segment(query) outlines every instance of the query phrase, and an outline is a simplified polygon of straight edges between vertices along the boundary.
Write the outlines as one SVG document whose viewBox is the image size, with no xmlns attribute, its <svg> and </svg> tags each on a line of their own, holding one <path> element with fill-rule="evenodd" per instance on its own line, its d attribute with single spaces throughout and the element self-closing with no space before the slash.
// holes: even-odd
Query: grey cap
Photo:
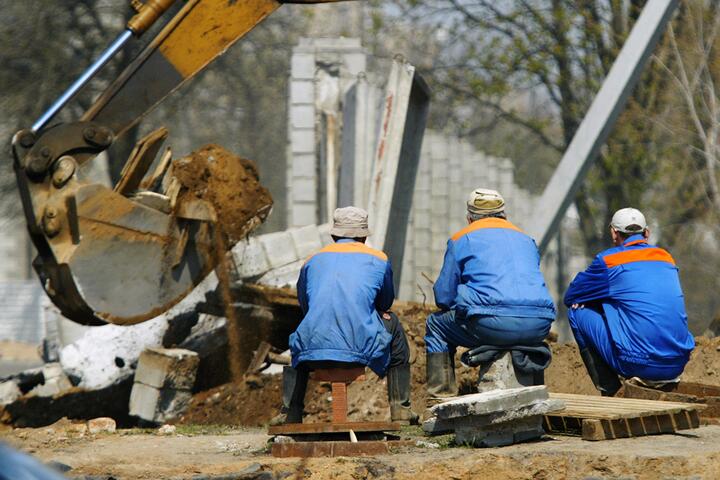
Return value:
<svg viewBox="0 0 720 480">
<path fill-rule="evenodd" d="M 505 201 L 499 192 L 495 190 L 482 188 L 477 188 L 472 191 L 467 200 L 467 209 L 470 214 L 491 214 L 503 212 L 505 205 Z"/>
<path fill-rule="evenodd" d="M 642 212 L 634 208 L 624 208 L 615 212 L 613 216 L 610 224 L 612 228 L 619 232 L 626 233 L 642 233 L 647 227 L 646 220 Z"/>
<path fill-rule="evenodd" d="M 339 237 L 358 238 L 368 237 L 370 234 L 368 223 L 368 213 L 363 209 L 358 207 L 350 206 L 336 209 L 333 216 L 333 225 L 330 231 L 331 235 Z"/>
</svg>

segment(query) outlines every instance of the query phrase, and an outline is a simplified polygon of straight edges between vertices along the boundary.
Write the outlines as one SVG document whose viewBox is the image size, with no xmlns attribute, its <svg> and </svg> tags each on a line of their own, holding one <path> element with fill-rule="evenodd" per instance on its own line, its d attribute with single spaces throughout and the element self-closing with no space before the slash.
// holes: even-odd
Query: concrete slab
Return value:
<svg viewBox="0 0 720 480">
<path fill-rule="evenodd" d="M 291 229 L 289 231 L 293 241 L 295 248 L 299 260 L 304 261 L 309 256 L 316 252 L 322 247 L 322 243 L 319 231 L 317 225 L 308 225 L 308 226 Z"/>
<path fill-rule="evenodd" d="M 249 278 L 261 275 L 271 268 L 267 259 L 262 245 L 257 237 L 249 239 L 247 243 L 243 242 L 239 242 L 232 250 L 234 260 L 238 274 L 241 279 Z"/>
<path fill-rule="evenodd" d="M 455 442 L 460 445 L 468 445 L 476 447 L 498 447 L 511 445 L 527 441 L 541 438 L 544 434 L 541 415 L 511 421 L 486 427 L 476 427 L 458 426 L 455 431 Z"/>
<path fill-rule="evenodd" d="M 160 389 L 164 388 L 181 389 L 191 390 L 195 382 L 199 359 L 198 353 L 184 349 L 148 348 L 140 355 L 134 381 Z"/>
<path fill-rule="evenodd" d="M 190 390 L 159 389 L 139 383 L 135 383 L 131 392 L 129 406 L 129 415 L 135 416 L 152 423 L 161 424 L 178 416 L 187 409 L 192 396 Z"/>
<path fill-rule="evenodd" d="M 542 415 L 564 409 L 566 403 L 553 399 L 539 401 L 519 408 L 506 410 L 484 415 L 475 415 L 451 419 L 440 419 L 433 417 L 423 422 L 423 430 L 430 435 L 438 435 L 456 431 L 458 427 L 477 428 L 482 428 L 513 421 L 533 416 Z"/>
<path fill-rule="evenodd" d="M 507 410 L 515 409 L 548 399 L 548 393 L 545 386 L 534 386 L 486 392 L 458 397 L 434 406 L 429 410 L 440 419 L 446 419 L 476 415 L 484 415 Z"/>
<path fill-rule="evenodd" d="M 262 245 L 271 268 L 278 268 L 289 264 L 298 261 L 298 256 L 295 250 L 292 237 L 288 231 L 274 233 L 268 234 L 257 237 Z"/>
</svg>

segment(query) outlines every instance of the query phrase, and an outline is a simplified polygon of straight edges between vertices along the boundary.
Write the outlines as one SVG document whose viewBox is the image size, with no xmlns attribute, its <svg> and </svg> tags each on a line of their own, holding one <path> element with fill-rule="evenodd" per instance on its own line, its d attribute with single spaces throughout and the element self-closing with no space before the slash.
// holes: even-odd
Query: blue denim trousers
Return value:
<svg viewBox="0 0 720 480">
<path fill-rule="evenodd" d="M 457 346 L 469 348 L 474 348 L 485 345 L 507 346 L 522 345 L 536 345 L 542 342 L 550 330 L 551 320 L 528 317 L 520 317 L 481 315 L 467 318 L 456 318 L 454 310 L 436 312 L 428 316 L 426 323 L 426 351 L 430 353 L 439 352 L 454 352 Z"/>
</svg>

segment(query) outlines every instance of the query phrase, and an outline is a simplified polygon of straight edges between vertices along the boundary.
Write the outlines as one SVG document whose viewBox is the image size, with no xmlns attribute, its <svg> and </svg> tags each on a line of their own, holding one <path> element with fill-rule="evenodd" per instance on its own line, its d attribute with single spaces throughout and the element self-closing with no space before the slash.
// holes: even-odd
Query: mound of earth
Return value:
<svg viewBox="0 0 720 480">
<path fill-rule="evenodd" d="M 222 424 L 252 426 L 264 425 L 279 412 L 282 396 L 281 375 L 255 375 L 240 382 L 226 384 L 195 395 L 190 407 L 178 423 L 191 424 Z M 412 406 L 418 413 L 422 413 L 426 399 L 425 384 L 424 323 L 426 317 L 432 310 L 418 304 L 402 303 L 394 307 L 394 311 L 399 315 L 407 334 L 411 350 L 412 376 Z M 552 364 L 546 372 L 546 384 L 552 392 L 597 395 L 584 367 L 576 345 L 551 343 L 553 354 Z M 385 382 L 368 370 L 365 381 L 352 383 L 348 389 L 350 421 L 383 421 L 390 417 Z M 720 385 L 720 338 L 696 337 L 697 346 L 683 376 L 683 380 Z M 308 421 L 330 421 L 330 384 L 311 381 L 308 386 L 306 410 Z M 472 393 L 477 379 L 477 370 L 460 365 L 458 352 L 456 375 L 461 393 Z"/>
</svg>

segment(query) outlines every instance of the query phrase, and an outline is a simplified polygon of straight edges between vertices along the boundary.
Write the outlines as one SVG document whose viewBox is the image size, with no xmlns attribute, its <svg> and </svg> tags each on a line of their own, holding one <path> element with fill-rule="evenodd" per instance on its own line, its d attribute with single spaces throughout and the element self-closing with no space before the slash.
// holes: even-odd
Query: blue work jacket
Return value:
<svg viewBox="0 0 720 480">
<path fill-rule="evenodd" d="M 533 318 L 542 320 L 549 325 L 555 318 L 556 311 L 539 267 L 540 259 L 538 250 L 533 239 L 505 219 L 489 217 L 475 221 L 449 239 L 442 269 L 434 287 L 434 293 L 437 306 L 444 310 L 454 309 L 459 318 L 481 315 Z"/>
<path fill-rule="evenodd" d="M 361 243 L 341 238 L 337 243 L 327 246 L 308 260 L 302 268 L 297 286 L 298 298 L 304 317 L 297 329 L 290 337 L 290 344 L 293 367 L 304 361 L 336 361 L 360 363 L 368 366 L 379 375 L 383 376 L 389 364 L 391 337 L 377 311 L 388 311 L 394 300 L 392 269 L 386 255 Z"/>
<path fill-rule="evenodd" d="M 663 249 L 648 244 L 642 235 L 632 235 L 622 245 L 601 252 L 587 269 L 576 276 L 565 294 L 564 303 L 568 306 L 593 302 L 601 303 L 611 339 L 619 359 L 626 362 L 657 366 L 686 361 L 694 347 L 694 339 L 688 329 L 684 298 L 679 279 L 678 270 L 671 255 Z"/>
</svg>

